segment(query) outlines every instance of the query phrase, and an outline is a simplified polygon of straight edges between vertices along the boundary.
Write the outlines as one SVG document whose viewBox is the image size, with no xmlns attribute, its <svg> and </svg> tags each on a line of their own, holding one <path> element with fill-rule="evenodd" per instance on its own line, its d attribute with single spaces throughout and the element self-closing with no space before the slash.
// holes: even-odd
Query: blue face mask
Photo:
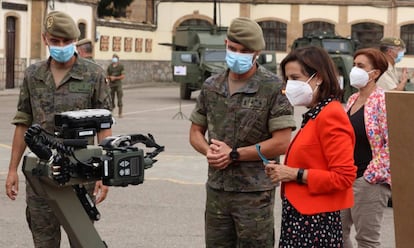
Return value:
<svg viewBox="0 0 414 248">
<path fill-rule="evenodd" d="M 75 50 L 75 45 L 72 43 L 68 45 L 63 47 L 55 46 L 49 46 L 49 51 L 52 58 L 58 62 L 63 63 L 69 61 L 74 54 Z"/>
<path fill-rule="evenodd" d="M 237 74 L 241 74 L 245 73 L 250 70 L 253 65 L 253 61 L 254 53 L 239 53 L 233 52 L 227 49 L 226 54 L 226 62 L 229 69 L 233 72 Z"/>
<path fill-rule="evenodd" d="M 395 63 L 399 63 L 402 59 L 404 56 L 404 51 L 400 51 L 400 53 L 399 51 L 396 59 L 395 57 Z"/>
<path fill-rule="evenodd" d="M 112 63 L 117 63 L 118 62 L 118 58 L 114 57 L 113 59 L 112 57 Z"/>
</svg>

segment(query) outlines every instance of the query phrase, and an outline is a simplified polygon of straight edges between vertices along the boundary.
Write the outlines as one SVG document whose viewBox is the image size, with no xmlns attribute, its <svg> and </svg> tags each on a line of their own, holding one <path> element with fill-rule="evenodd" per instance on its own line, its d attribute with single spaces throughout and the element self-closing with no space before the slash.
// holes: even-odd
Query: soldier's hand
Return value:
<svg viewBox="0 0 414 248">
<path fill-rule="evenodd" d="M 209 165 L 217 169 L 223 169 L 227 167 L 232 162 L 229 155 L 231 151 L 231 148 L 226 144 L 224 142 L 213 139 L 211 141 L 210 148 L 207 153 L 207 158 Z"/>
<path fill-rule="evenodd" d="M 101 180 L 95 183 L 95 186 L 94 193 L 93 193 L 96 198 L 96 204 L 98 204 L 106 199 L 107 194 L 109 189 L 109 187 L 105 185 L 104 186 Z"/>
<path fill-rule="evenodd" d="M 5 187 L 6 187 L 6 193 L 8 197 L 12 200 L 15 200 L 18 194 L 18 176 L 17 171 L 9 171 L 8 175 L 7 176 Z"/>
</svg>

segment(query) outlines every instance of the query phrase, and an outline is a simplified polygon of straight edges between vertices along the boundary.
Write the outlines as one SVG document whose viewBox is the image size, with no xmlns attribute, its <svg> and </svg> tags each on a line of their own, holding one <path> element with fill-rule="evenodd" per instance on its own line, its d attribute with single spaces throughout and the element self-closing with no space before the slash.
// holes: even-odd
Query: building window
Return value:
<svg viewBox="0 0 414 248">
<path fill-rule="evenodd" d="M 335 25 L 327 22 L 319 21 L 315 21 L 311 22 L 305 23 L 303 25 L 303 36 L 315 35 L 324 34 L 330 34 L 334 35 L 335 33 Z"/>
<path fill-rule="evenodd" d="M 101 35 L 100 38 L 100 50 L 103 51 L 108 51 L 109 49 L 109 43 L 110 37 L 106 35 Z"/>
<path fill-rule="evenodd" d="M 135 38 L 135 52 L 139 52 L 138 53 L 142 52 L 143 48 L 142 50 L 143 42 L 143 38 Z"/>
<path fill-rule="evenodd" d="M 116 52 L 120 52 L 121 50 L 121 43 L 122 37 L 118 36 L 114 36 L 113 38 L 112 51 Z"/>
<path fill-rule="evenodd" d="M 409 24 L 401 26 L 401 39 L 405 42 L 406 46 L 406 54 L 413 55 L 414 53 L 414 24 Z"/>
<path fill-rule="evenodd" d="M 132 50 L 132 42 L 133 38 L 131 37 L 125 37 L 124 40 L 124 51 L 127 52 L 131 52 Z"/>
<path fill-rule="evenodd" d="M 265 50 L 280 51 L 286 51 L 287 47 L 287 24 L 282 22 L 274 21 L 261 21 L 263 22 L 258 22 L 262 29 L 266 45 Z"/>
<path fill-rule="evenodd" d="M 86 38 L 86 24 L 81 22 L 81 23 L 78 24 L 78 27 L 80 31 L 80 35 L 79 40 Z"/>
<path fill-rule="evenodd" d="M 378 47 L 379 43 L 383 36 L 383 26 L 375 23 L 364 22 L 366 23 L 360 23 L 352 25 L 351 30 L 351 38 L 357 41 L 358 43 L 358 48 Z"/>
<path fill-rule="evenodd" d="M 152 52 L 152 39 L 145 39 L 145 52 L 150 53 Z"/>
</svg>

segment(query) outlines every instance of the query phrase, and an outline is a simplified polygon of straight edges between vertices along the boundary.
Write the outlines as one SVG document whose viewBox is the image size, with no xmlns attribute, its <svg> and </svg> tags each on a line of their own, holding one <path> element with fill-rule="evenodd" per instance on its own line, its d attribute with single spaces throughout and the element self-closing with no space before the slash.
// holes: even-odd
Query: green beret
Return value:
<svg viewBox="0 0 414 248">
<path fill-rule="evenodd" d="M 231 23 L 228 29 L 227 34 L 228 39 L 234 42 L 238 43 L 251 50 L 255 51 L 259 51 L 265 48 L 265 43 L 262 30 L 260 26 L 254 21 L 248 18 L 243 17 L 239 17 L 234 19 Z"/>
<path fill-rule="evenodd" d="M 86 38 L 79 40 L 76 44 L 76 46 L 80 46 L 86 44 L 92 44 L 92 41 L 90 39 Z"/>
<path fill-rule="evenodd" d="M 381 39 L 380 44 L 382 46 L 393 46 L 398 47 L 405 48 L 405 44 L 403 40 L 397 37 L 383 37 L 385 38 Z"/>
<path fill-rule="evenodd" d="M 58 11 L 52 11 L 46 16 L 43 27 L 44 31 L 54 36 L 61 38 L 71 39 L 75 40 L 76 39 L 80 36 L 80 32 L 77 26 L 72 18 L 68 15 L 62 12 Z"/>
</svg>

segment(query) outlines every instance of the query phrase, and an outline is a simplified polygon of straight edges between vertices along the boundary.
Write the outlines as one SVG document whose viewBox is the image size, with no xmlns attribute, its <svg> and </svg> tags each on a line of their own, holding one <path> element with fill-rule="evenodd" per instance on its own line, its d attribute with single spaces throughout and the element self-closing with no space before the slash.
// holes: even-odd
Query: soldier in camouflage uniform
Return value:
<svg viewBox="0 0 414 248">
<path fill-rule="evenodd" d="M 48 131 L 54 133 L 54 115 L 61 112 L 91 108 L 103 108 L 110 109 L 111 104 L 109 88 L 105 82 L 105 72 L 100 66 L 88 60 L 78 57 L 75 52 L 75 42 L 80 33 L 73 19 L 65 13 L 55 11 L 49 13 L 45 19 L 42 36 L 46 46 L 48 46 L 51 57 L 47 60 L 31 65 L 26 69 L 23 83 L 21 89 L 16 114 L 12 122 L 15 126 L 11 157 L 8 175 L 6 181 L 6 193 L 10 199 L 15 200 L 18 193 L 18 166 L 26 147 L 24 140 L 24 135 L 29 126 L 33 124 L 39 124 Z M 38 196 L 27 182 L 26 187 L 26 200 L 27 204 L 26 213 L 28 224 L 33 236 L 35 247 L 52 248 L 60 247 L 61 234 L 59 222 L 44 198 Z M 96 204 L 106 199 L 108 188 L 99 180 L 96 184 L 94 194 L 97 194 Z M 98 141 L 111 134 L 111 129 L 103 129 L 98 134 Z"/>
<path fill-rule="evenodd" d="M 88 59 L 95 62 L 93 58 L 93 45 L 91 40 L 86 38 L 79 40 L 76 44 L 76 48 L 77 52 L 80 57 Z"/>
<path fill-rule="evenodd" d="M 125 77 L 124 70 L 124 66 L 119 62 L 119 58 L 117 54 L 114 54 L 112 58 L 112 62 L 107 68 L 107 79 L 108 77 L 110 83 L 112 104 L 112 108 L 115 108 L 115 94 L 117 99 L 118 113 L 118 117 L 122 118 L 123 108 L 123 102 L 122 100 L 123 96 L 122 81 Z"/>
<path fill-rule="evenodd" d="M 293 116 L 293 108 L 289 103 L 282 91 L 283 85 L 281 80 L 274 74 L 256 63 L 256 59 L 260 52 L 265 46 L 262 30 L 257 23 L 247 18 L 236 18 L 232 22 L 228 30 L 226 42 L 227 49 L 226 60 L 229 70 L 211 77 L 203 84 L 196 106 L 191 115 L 190 143 L 196 150 L 206 156 L 209 165 L 206 189 L 207 193 L 205 216 L 205 240 L 207 248 L 224 247 L 252 248 L 256 247 L 265 248 L 274 247 L 274 206 L 275 186 L 265 174 L 264 166 L 255 148 L 255 144 L 260 144 L 263 152 L 266 157 L 277 160 L 279 155 L 283 154 L 287 149 L 295 124 Z M 207 131 L 208 139 L 204 138 Z"/>
</svg>

